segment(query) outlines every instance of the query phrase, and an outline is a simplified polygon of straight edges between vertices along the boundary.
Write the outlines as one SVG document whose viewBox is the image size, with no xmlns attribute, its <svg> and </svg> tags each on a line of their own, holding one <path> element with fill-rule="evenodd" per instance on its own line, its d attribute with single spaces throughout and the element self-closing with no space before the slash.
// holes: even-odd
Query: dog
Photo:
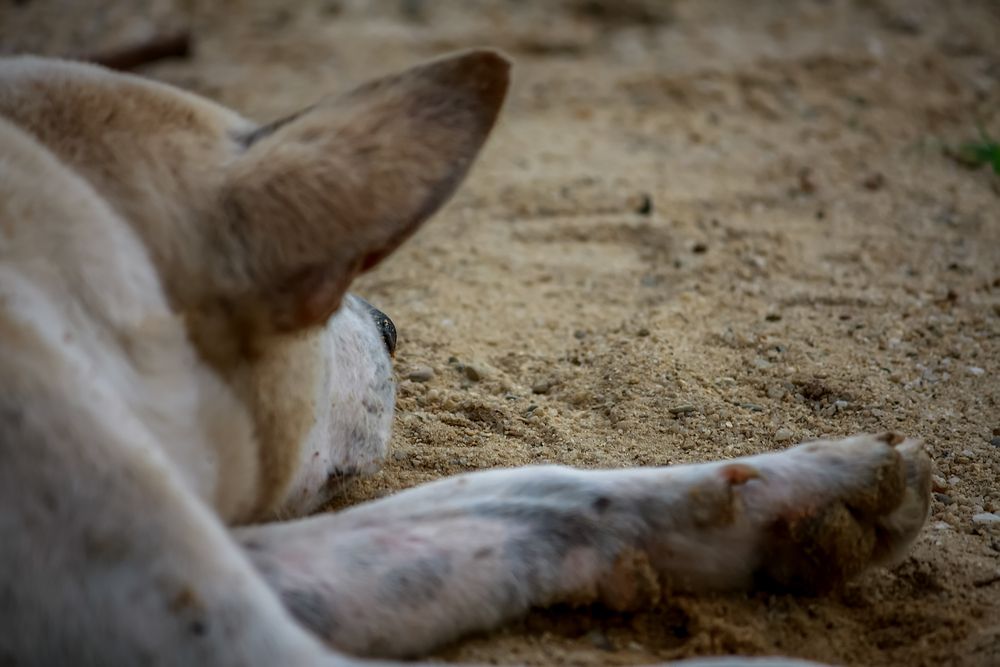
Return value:
<svg viewBox="0 0 1000 667">
<path fill-rule="evenodd" d="M 599 603 L 621 611 L 652 603 L 673 591 L 743 590 L 763 586 L 822 592 L 874 565 L 892 564 L 904 555 L 927 518 L 931 463 L 919 442 L 888 433 L 806 443 L 781 452 L 690 466 L 593 471 L 547 466 L 488 471 L 450 478 L 337 513 L 313 515 L 347 479 L 375 471 L 387 452 L 395 399 L 391 355 L 396 336 L 390 320 L 347 289 L 354 278 L 382 260 L 447 200 L 466 174 L 496 122 L 508 88 L 509 62 L 495 51 L 474 49 L 372 81 L 264 126 L 180 89 L 91 65 L 26 56 L 0 60 L 0 537 L 0 665 L 350 666 L 423 654 L 465 634 L 494 627 L 535 607 L 558 603 Z"/>
</svg>

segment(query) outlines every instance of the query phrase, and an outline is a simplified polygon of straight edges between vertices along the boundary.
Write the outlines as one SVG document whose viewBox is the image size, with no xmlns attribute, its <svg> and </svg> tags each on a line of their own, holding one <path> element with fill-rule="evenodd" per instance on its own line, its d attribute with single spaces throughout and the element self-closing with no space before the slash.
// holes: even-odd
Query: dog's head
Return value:
<svg viewBox="0 0 1000 667">
<path fill-rule="evenodd" d="M 494 124 L 508 87 L 508 62 L 493 51 L 478 50 L 457 54 L 372 82 L 260 127 L 225 108 L 170 87 L 88 66 L 23 58 L 7 66 L 0 88 L 0 112 L 30 132 L 91 183 L 142 238 L 175 311 L 184 317 L 192 341 L 202 356 L 250 406 L 266 451 L 261 466 L 265 488 L 273 488 L 261 508 L 280 506 L 298 461 L 288 461 L 282 452 L 317 434 L 317 415 L 330 410 L 316 401 L 336 401 L 330 432 L 353 439 L 369 460 L 384 454 L 393 399 L 387 341 L 390 336 L 384 317 L 361 300 L 344 296 L 353 279 L 382 260 L 448 199 L 468 170 Z M 317 345 L 335 347 L 334 354 L 317 356 Z"/>
</svg>

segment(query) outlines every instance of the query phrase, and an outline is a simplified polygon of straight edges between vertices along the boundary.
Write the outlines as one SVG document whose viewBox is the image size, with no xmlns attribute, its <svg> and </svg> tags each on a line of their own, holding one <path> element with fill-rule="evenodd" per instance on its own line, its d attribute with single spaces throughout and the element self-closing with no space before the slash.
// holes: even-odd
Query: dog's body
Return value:
<svg viewBox="0 0 1000 667">
<path fill-rule="evenodd" d="M 365 302 L 344 293 L 353 276 L 377 263 L 445 200 L 460 181 L 493 126 L 507 87 L 507 62 L 492 52 L 471 52 L 382 79 L 271 125 L 258 127 L 234 113 L 172 88 L 83 65 L 29 58 L 0 61 L 0 612 L 0 663 L 23 665 L 353 665 L 327 646 L 369 657 L 415 655 L 472 630 L 489 628 L 538 604 L 599 601 L 620 609 L 650 602 L 664 591 L 745 588 L 762 583 L 821 589 L 901 554 L 921 528 L 927 514 L 929 463 L 918 444 L 888 436 L 860 436 L 732 462 L 679 468 L 588 472 L 546 467 L 490 472 L 447 480 L 335 515 L 247 527 L 245 523 L 304 515 L 322 505 L 345 477 L 373 470 L 386 453 L 394 399 L 390 357 Z"/>
</svg>

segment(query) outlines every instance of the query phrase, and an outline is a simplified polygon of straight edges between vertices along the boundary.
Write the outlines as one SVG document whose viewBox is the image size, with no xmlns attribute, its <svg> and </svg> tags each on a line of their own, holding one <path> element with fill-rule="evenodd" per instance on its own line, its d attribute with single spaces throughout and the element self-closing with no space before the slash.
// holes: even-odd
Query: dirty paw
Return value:
<svg viewBox="0 0 1000 667">
<path fill-rule="evenodd" d="M 889 434 L 857 436 L 841 440 L 810 442 L 779 452 L 724 462 L 671 468 L 621 481 L 622 495 L 632 496 L 650 530 L 645 546 L 666 590 L 699 592 L 765 588 L 807 592 L 828 590 L 872 565 L 889 564 L 905 552 L 927 519 L 931 463 L 919 442 Z"/>
<path fill-rule="evenodd" d="M 754 585 L 803 592 L 825 591 L 854 576 L 871 565 L 890 564 L 903 555 L 925 522 L 929 503 L 930 461 L 919 442 L 892 434 L 877 435 L 864 435 L 838 441 L 822 441 L 804 444 L 761 466 L 762 477 L 743 486 L 743 500 L 750 512 L 757 514 L 761 529 L 758 567 L 754 574 Z"/>
</svg>

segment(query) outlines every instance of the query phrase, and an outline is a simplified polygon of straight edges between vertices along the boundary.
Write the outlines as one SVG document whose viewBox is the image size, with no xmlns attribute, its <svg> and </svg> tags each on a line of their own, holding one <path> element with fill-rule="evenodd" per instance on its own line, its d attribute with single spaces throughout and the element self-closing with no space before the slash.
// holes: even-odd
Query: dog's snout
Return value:
<svg viewBox="0 0 1000 667">
<path fill-rule="evenodd" d="M 364 304 L 373 320 L 389 354 L 393 355 L 396 347 L 397 337 L 396 327 L 390 318 L 383 312 L 373 306 L 370 302 L 358 296 L 354 295 L 357 300 Z"/>
<path fill-rule="evenodd" d="M 370 313 L 374 320 L 385 345 L 390 355 L 394 355 L 397 339 L 396 327 L 390 318 L 384 313 L 376 308 L 372 307 Z"/>
</svg>

